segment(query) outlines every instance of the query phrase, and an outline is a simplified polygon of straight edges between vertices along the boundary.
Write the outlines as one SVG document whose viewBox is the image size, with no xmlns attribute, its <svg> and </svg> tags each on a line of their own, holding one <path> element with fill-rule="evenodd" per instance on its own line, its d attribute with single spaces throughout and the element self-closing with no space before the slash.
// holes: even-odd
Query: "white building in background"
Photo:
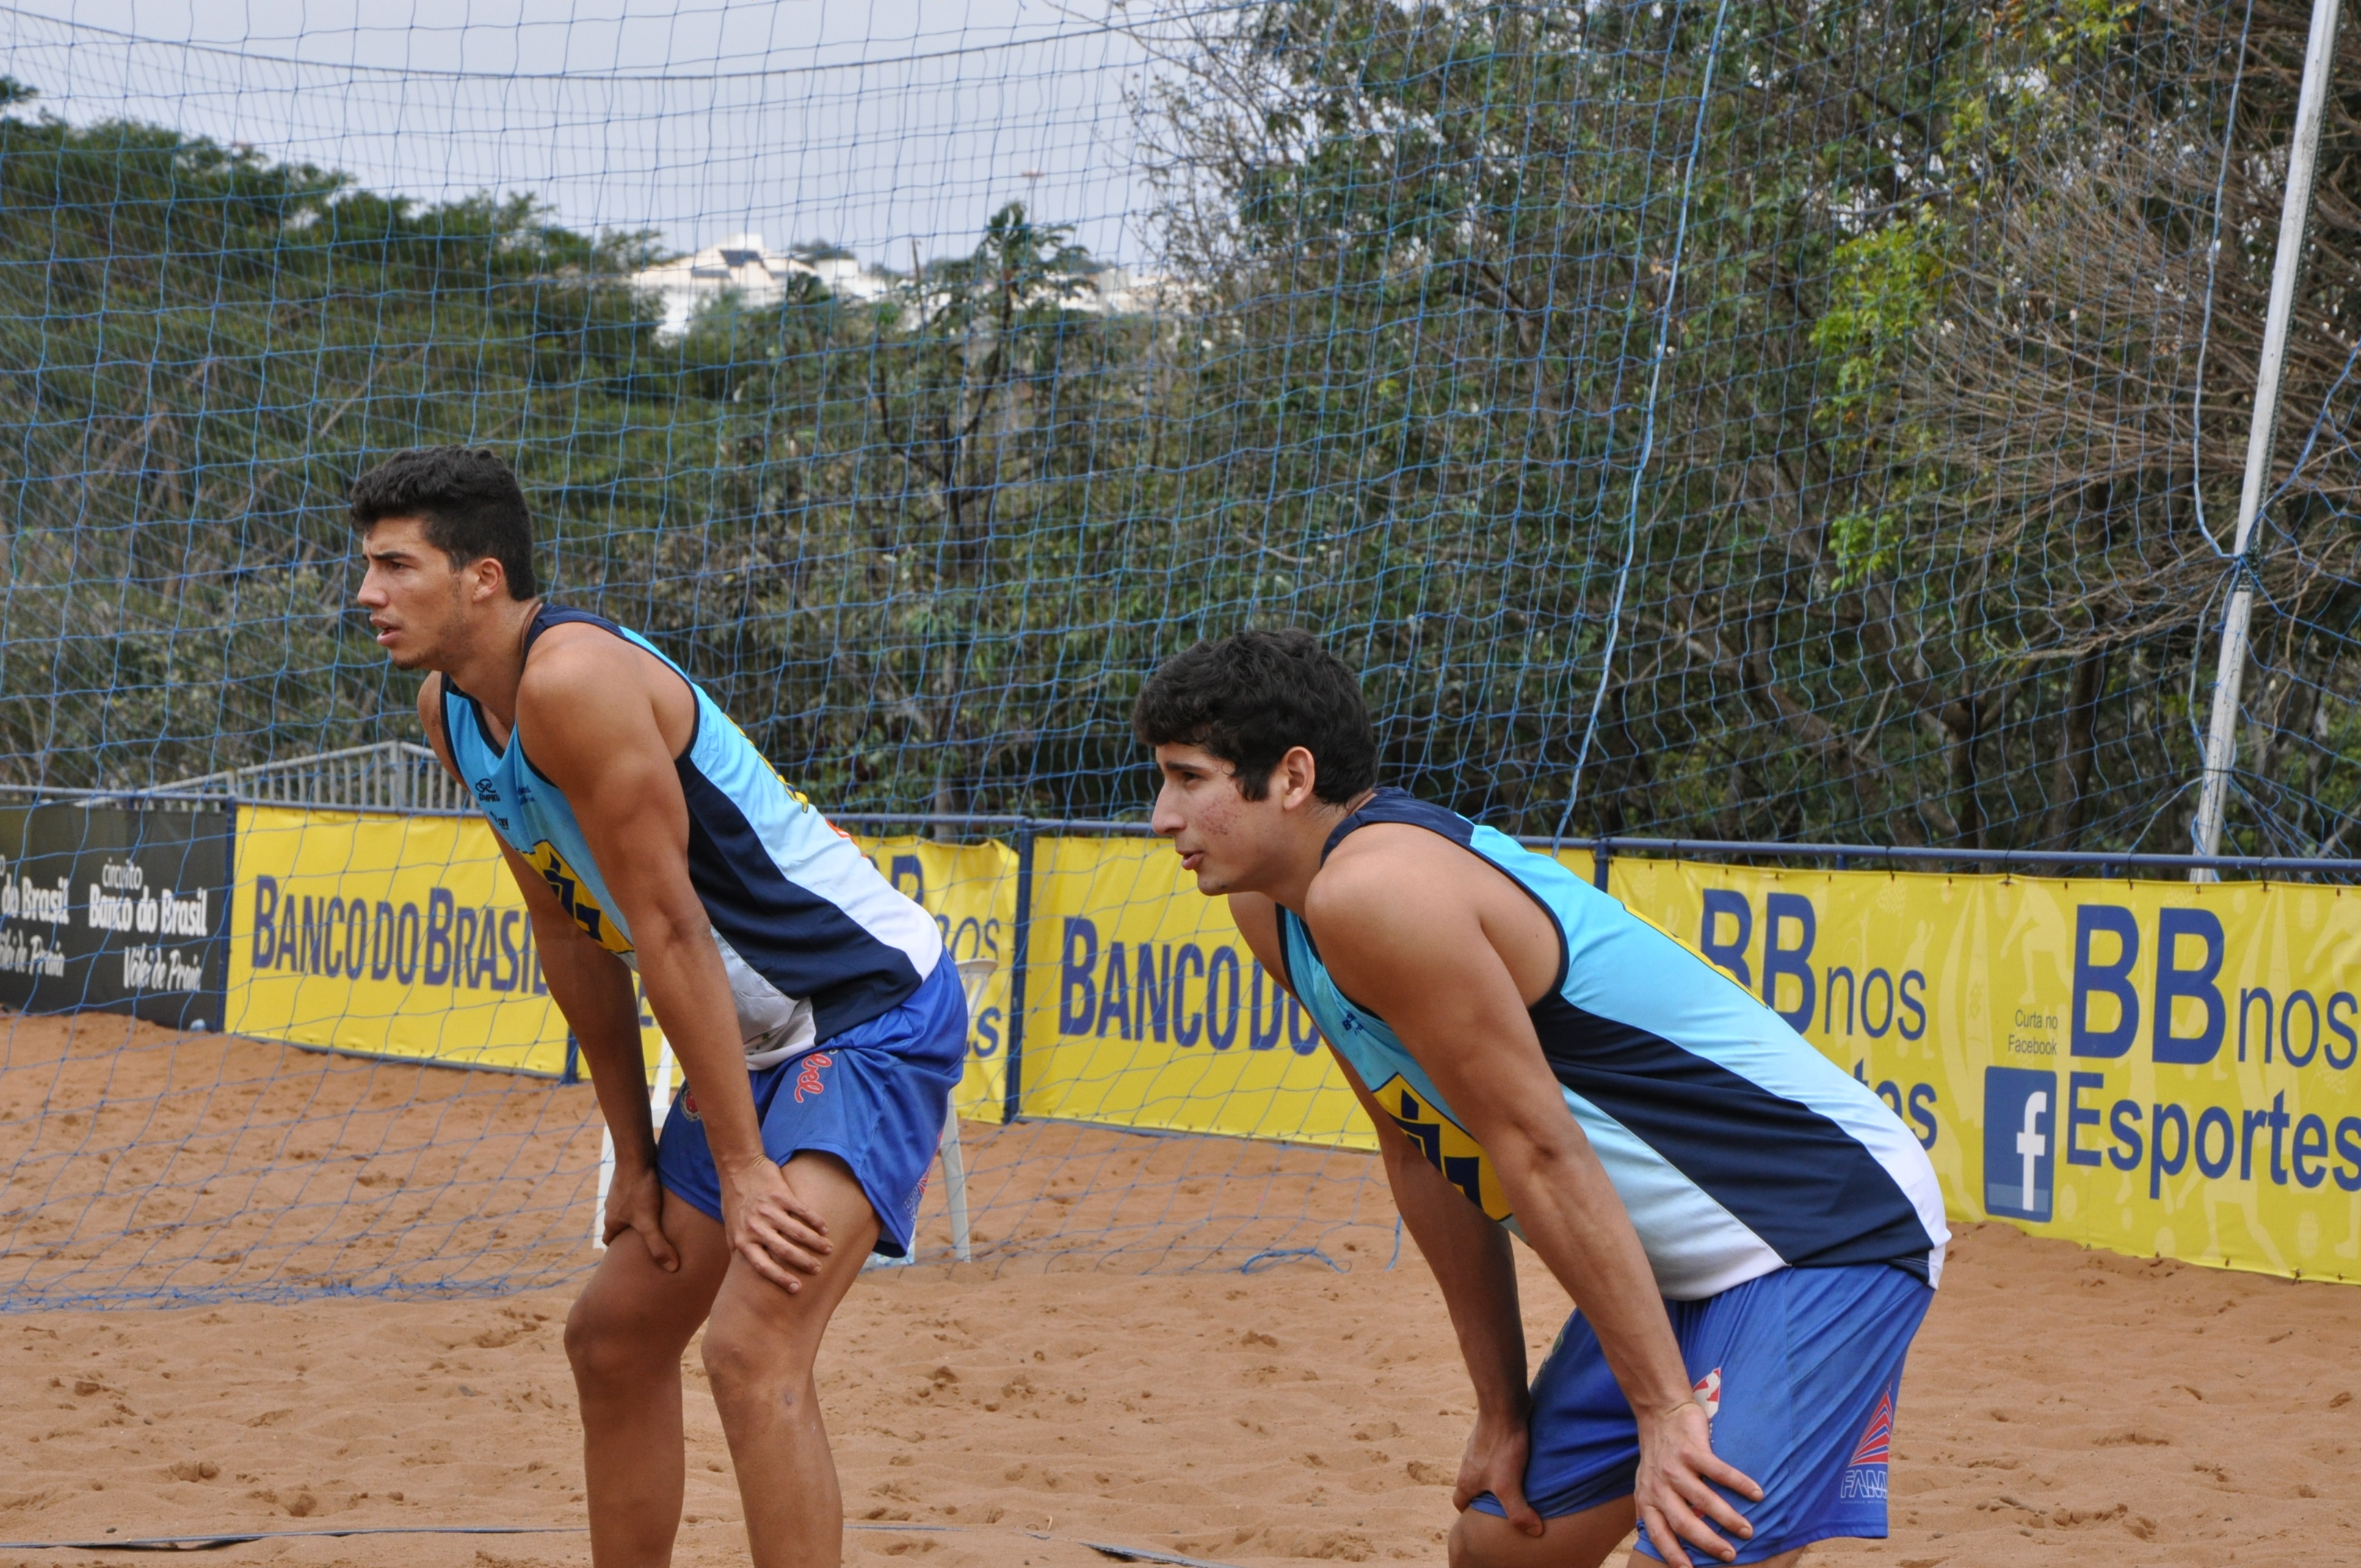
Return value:
<svg viewBox="0 0 2361 1568">
<path fill-rule="evenodd" d="M 632 275 L 632 285 L 660 295 L 664 309 L 661 332 L 669 335 L 683 333 L 697 308 L 725 292 L 733 292 L 744 307 L 759 309 L 779 302 L 796 276 L 814 278 L 829 294 L 840 299 L 865 301 L 884 295 L 896 280 L 881 269 L 864 265 L 849 252 L 828 247 L 803 247 L 786 251 L 768 250 L 760 234 L 745 234 Z"/>
<path fill-rule="evenodd" d="M 1142 271 L 1118 265 L 1108 265 L 1093 276 L 1093 288 L 1071 290 L 1063 298 L 1068 308 L 1085 313 L 1111 316 L 1152 316 L 1176 314 L 1191 307 L 1203 291 L 1174 275 Z"/>
<path fill-rule="evenodd" d="M 746 234 L 632 275 L 632 285 L 661 296 L 664 313 L 660 333 L 673 336 L 684 332 L 697 308 L 726 292 L 734 293 L 742 307 L 758 310 L 779 302 L 796 277 L 809 277 L 836 299 L 866 302 L 909 285 L 909 279 L 862 262 L 848 251 L 827 246 L 799 246 L 784 252 L 766 249 L 761 235 Z M 1179 279 L 1111 265 L 1093 272 L 1064 279 L 1054 285 L 1058 303 L 1070 311 L 1104 316 L 1157 315 L 1185 309 L 1191 291 Z M 917 297 L 922 312 L 938 307 L 941 297 L 921 289 Z"/>
</svg>

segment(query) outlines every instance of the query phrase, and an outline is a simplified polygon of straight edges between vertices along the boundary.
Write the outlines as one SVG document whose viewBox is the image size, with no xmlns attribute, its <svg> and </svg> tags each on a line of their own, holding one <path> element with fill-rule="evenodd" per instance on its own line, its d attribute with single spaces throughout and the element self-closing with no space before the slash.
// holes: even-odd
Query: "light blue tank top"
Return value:
<svg viewBox="0 0 2361 1568">
<path fill-rule="evenodd" d="M 729 974 L 751 1068 L 785 1060 L 900 1004 L 933 971 L 943 952 L 939 929 L 923 909 L 892 887 L 851 841 L 782 779 L 718 705 L 643 638 L 589 612 L 544 605 L 528 630 L 526 651 L 551 626 L 577 622 L 596 626 L 661 659 L 690 686 L 697 707 L 696 732 L 675 763 L 689 816 L 688 868 Z M 631 937 L 563 793 L 533 767 L 521 728 L 498 746 L 477 703 L 445 675 L 440 716 L 449 752 L 495 830 L 543 876 L 580 928 L 608 949 L 632 962 Z"/>
<path fill-rule="evenodd" d="M 1562 938 L 1559 982 L 1530 1012 L 1560 1091 L 1628 1209 L 1665 1298 L 1700 1299 L 1782 1267 L 1887 1263 L 1935 1284 L 1948 1234 L 1937 1178 L 1919 1144 L 1879 1097 L 1837 1068 L 1757 998 L 1553 859 L 1397 789 L 1383 789 L 1333 832 L 1323 856 L 1361 826 L 1404 822 L 1441 834 L 1510 877 L 1551 916 Z M 1281 908 L 1279 927 L 1290 986 L 1395 1124 L 1484 1214 L 1514 1227 L 1514 1219 L 1489 1160 L 1392 1029 L 1335 985 L 1301 919 Z"/>
</svg>

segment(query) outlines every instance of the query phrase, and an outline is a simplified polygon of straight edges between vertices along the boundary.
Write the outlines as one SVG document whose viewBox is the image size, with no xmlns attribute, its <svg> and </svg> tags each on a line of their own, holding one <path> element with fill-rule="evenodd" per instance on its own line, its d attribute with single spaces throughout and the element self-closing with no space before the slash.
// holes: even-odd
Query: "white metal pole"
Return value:
<svg viewBox="0 0 2361 1568">
<path fill-rule="evenodd" d="M 2224 618 L 2217 674 L 2205 742 L 2201 797 L 2193 833 L 2197 853 L 2218 854 L 2237 744 L 2236 731 L 2255 590 L 2247 559 L 2269 470 L 2285 356 L 2312 194 L 2338 19 L 2339 0 L 2314 0 L 2290 159 L 2233 553 L 2235 576 Z M 2202 868 L 2191 872 L 2192 882 L 2215 881 L 2214 872 Z"/>
</svg>

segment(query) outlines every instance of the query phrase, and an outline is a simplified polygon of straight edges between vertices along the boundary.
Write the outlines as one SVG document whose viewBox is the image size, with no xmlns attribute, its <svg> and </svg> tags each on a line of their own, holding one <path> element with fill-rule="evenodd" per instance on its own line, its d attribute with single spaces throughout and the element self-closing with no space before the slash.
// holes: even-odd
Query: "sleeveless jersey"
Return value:
<svg viewBox="0 0 2361 1568">
<path fill-rule="evenodd" d="M 589 612 L 544 605 L 528 630 L 526 649 L 553 625 L 592 624 L 654 655 L 687 684 L 697 704 L 694 735 L 675 763 L 689 816 L 688 869 L 729 975 L 750 1068 L 783 1062 L 900 1004 L 932 973 L 943 952 L 939 929 L 924 910 L 891 886 L 847 838 L 785 782 L 713 700 L 645 639 Z M 440 718 L 448 751 L 495 830 L 542 875 L 584 932 L 635 967 L 631 936 L 564 794 L 532 765 L 521 729 L 498 746 L 476 701 L 444 675 Z"/>
<path fill-rule="evenodd" d="M 1887 1263 L 1935 1284 L 1948 1234 L 1935 1174 L 1918 1142 L 1876 1094 L 1838 1069 L 1756 997 L 1553 859 L 1528 850 L 1505 835 L 1389 787 L 1335 828 L 1323 852 L 1370 823 L 1407 823 L 1438 833 L 1508 874 L 1553 918 L 1561 938 L 1561 973 L 1530 1015 L 1561 1092 L 1625 1204 L 1666 1299 L 1700 1299 L 1782 1267 Z M 1278 914 L 1290 986 L 1388 1114 L 1443 1173 L 1488 1215 L 1514 1228 L 1514 1219 L 1488 1158 L 1385 1021 L 1349 1000 L 1331 977 L 1303 922 L 1283 907 Z"/>
</svg>

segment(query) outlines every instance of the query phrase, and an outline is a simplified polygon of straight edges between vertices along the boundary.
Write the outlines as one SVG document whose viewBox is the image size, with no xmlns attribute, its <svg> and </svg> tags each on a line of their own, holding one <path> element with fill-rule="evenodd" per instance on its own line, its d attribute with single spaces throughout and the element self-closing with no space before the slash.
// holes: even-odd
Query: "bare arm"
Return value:
<svg viewBox="0 0 2361 1568">
<path fill-rule="evenodd" d="M 733 1249 L 765 1277 L 791 1291 L 800 1288 L 793 1271 L 814 1273 L 829 1246 L 818 1213 L 797 1201 L 763 1149 L 729 980 L 687 866 L 688 815 L 659 707 L 686 694 L 678 677 L 617 639 L 588 634 L 544 641 L 527 666 L 518 695 L 518 722 L 534 765 L 565 793 L 631 939 L 644 992 L 695 1090 L 721 1188 L 724 1224 Z"/>
<path fill-rule="evenodd" d="M 1542 1519 L 1523 1497 L 1522 1484 L 1530 1446 L 1530 1399 L 1523 1324 L 1510 1239 L 1505 1228 L 1489 1219 L 1422 1156 L 1340 1055 L 1336 1062 L 1377 1129 L 1380 1154 L 1400 1213 L 1442 1290 L 1478 1408 L 1455 1485 L 1452 1506 L 1463 1510 L 1486 1491 L 1499 1498 L 1511 1525 L 1534 1537 L 1543 1533 Z"/>
<path fill-rule="evenodd" d="M 1486 1490 L 1501 1499 L 1510 1523 L 1529 1534 L 1541 1534 L 1542 1521 L 1522 1497 L 1522 1477 L 1529 1447 L 1526 1352 L 1511 1243 L 1505 1229 L 1486 1216 L 1423 1157 L 1341 1053 L 1331 1054 L 1376 1130 L 1379 1153 L 1398 1210 L 1444 1296 L 1477 1401 L 1477 1415 L 1455 1487 L 1454 1508 L 1463 1509 Z M 1232 916 L 1267 973 L 1286 976 L 1275 905 L 1261 894 L 1229 894 Z"/>
<path fill-rule="evenodd" d="M 1313 885 L 1306 914 L 1337 983 L 1387 1021 L 1487 1152 L 1528 1241 L 1579 1305 L 1639 1423 L 1642 1457 L 1634 1496 L 1653 1541 L 1678 1563 L 1684 1539 L 1724 1559 L 1735 1554 L 1699 1514 L 1745 1537 L 1752 1530 L 1706 1480 L 1759 1498 L 1760 1487 L 1711 1453 L 1706 1413 L 1698 1407 L 1643 1248 L 1606 1170 L 1565 1102 L 1526 1009 L 1555 975 L 1555 930 L 1521 890 L 1478 859 L 1419 828 L 1369 828 L 1341 847 Z M 1547 970 L 1536 971 L 1535 953 L 1545 938 Z"/>
<path fill-rule="evenodd" d="M 590 1069 L 594 1093 L 615 1145 L 618 1164 L 604 1221 L 604 1238 L 611 1244 L 626 1228 L 638 1232 L 654 1261 L 668 1270 L 677 1268 L 677 1254 L 661 1226 L 661 1197 L 655 1174 L 654 1134 L 645 1080 L 637 1004 L 630 972 L 620 959 L 589 938 L 566 912 L 543 877 L 508 844 L 500 840 L 504 860 L 524 898 L 544 976 Z M 430 674 L 422 689 L 419 710 L 428 740 L 445 771 L 466 786 L 445 746 L 439 711 L 441 676 Z"/>
</svg>

